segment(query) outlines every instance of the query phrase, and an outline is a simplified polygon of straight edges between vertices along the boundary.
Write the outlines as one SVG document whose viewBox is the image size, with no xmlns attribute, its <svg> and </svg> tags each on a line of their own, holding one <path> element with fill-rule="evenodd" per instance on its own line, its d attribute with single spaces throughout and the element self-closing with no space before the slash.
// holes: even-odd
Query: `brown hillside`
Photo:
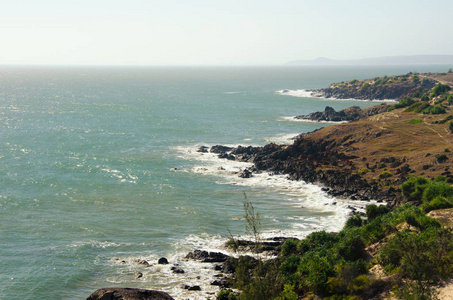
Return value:
<svg viewBox="0 0 453 300">
<path fill-rule="evenodd" d="M 449 115 L 453 115 L 453 109 L 449 108 L 446 114 L 436 115 L 426 115 L 409 112 L 403 112 L 403 109 L 394 110 L 373 116 L 354 122 L 326 127 L 305 137 L 318 142 L 322 140 L 331 143 L 335 143 L 339 151 L 351 157 L 357 157 L 351 159 L 357 170 L 369 168 L 370 172 L 359 172 L 367 179 L 378 178 L 383 171 L 388 171 L 393 175 L 386 179 L 388 185 L 399 185 L 405 176 L 404 171 L 407 164 L 410 176 L 421 176 L 432 178 L 441 175 L 446 176 L 452 182 L 453 160 L 453 135 L 448 128 L 448 122 L 441 124 L 433 124 L 433 122 L 441 120 Z M 435 157 L 440 154 L 447 157 L 447 161 L 440 161 Z"/>
</svg>

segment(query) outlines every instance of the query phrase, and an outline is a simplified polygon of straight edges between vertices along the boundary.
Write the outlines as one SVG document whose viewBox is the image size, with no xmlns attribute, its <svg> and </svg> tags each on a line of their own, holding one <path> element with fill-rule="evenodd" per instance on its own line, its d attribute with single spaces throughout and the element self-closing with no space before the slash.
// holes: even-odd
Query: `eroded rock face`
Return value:
<svg viewBox="0 0 453 300">
<path fill-rule="evenodd" d="M 103 288 L 97 290 L 88 297 L 87 300 L 175 300 L 170 295 L 164 292 L 152 290 L 143 289 L 127 288 Z"/>
</svg>

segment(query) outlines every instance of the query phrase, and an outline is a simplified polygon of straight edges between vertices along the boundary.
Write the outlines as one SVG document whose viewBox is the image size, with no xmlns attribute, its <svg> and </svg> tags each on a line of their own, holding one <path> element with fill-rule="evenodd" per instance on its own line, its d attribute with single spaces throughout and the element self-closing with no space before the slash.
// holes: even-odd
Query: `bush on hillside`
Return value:
<svg viewBox="0 0 453 300">
<path fill-rule="evenodd" d="M 451 90 L 451 87 L 449 85 L 443 84 L 438 84 L 432 89 L 431 98 L 433 98 L 445 93 Z"/>
<path fill-rule="evenodd" d="M 433 115 L 438 114 L 442 114 L 446 112 L 445 108 L 444 108 L 441 106 L 430 106 L 426 108 L 421 112 L 424 114 L 429 114 Z"/>
</svg>

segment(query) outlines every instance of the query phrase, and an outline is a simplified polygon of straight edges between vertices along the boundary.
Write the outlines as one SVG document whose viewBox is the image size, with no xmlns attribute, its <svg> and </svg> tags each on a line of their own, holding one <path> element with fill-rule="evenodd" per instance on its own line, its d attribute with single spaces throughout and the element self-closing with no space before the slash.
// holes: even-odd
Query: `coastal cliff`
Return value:
<svg viewBox="0 0 453 300">
<path fill-rule="evenodd" d="M 354 80 L 331 84 L 329 87 L 315 90 L 308 90 L 313 97 L 344 99 L 377 100 L 398 100 L 419 91 L 433 88 L 437 84 L 436 80 L 426 74 L 415 74 L 409 73 L 405 75 L 377 77 L 373 79 L 361 80 L 354 79 Z"/>
<path fill-rule="evenodd" d="M 363 110 L 357 107 L 353 107 L 337 112 L 327 106 L 325 111 L 297 117 L 319 121 L 354 121 L 327 127 L 297 137 L 291 146 L 271 144 L 261 147 L 246 147 L 240 146 L 233 148 L 218 146 L 212 147 L 209 151 L 219 154 L 220 158 L 251 162 L 255 165 L 241 172 L 240 177 L 252 177 L 253 173 L 265 171 L 277 174 L 287 174 L 290 179 L 322 184 L 331 195 L 357 199 L 373 199 L 385 201 L 395 206 L 403 201 L 400 187 L 409 177 L 422 176 L 433 179 L 441 175 L 449 182 L 453 182 L 453 154 L 453 135 L 449 128 L 449 121 L 453 112 L 453 95 L 448 94 L 452 84 L 453 74 L 435 75 L 409 75 L 386 77 L 373 79 L 373 83 L 382 82 L 376 87 L 381 95 L 390 96 L 389 91 L 396 96 L 410 95 L 394 105 L 378 105 Z M 348 92 L 341 95 L 350 97 L 364 81 L 353 81 L 348 83 Z M 208 151 L 207 147 L 202 147 L 201 151 Z"/>
<path fill-rule="evenodd" d="M 276 174 L 287 174 L 290 179 L 322 184 L 331 195 L 366 200 L 370 198 L 386 201 L 389 205 L 385 206 L 368 205 L 365 214 L 356 214 L 348 219 L 343 229 L 337 233 L 321 231 L 312 233 L 303 240 L 289 239 L 282 245 L 276 258 L 264 261 L 246 256 L 227 260 L 234 268 L 229 278 L 231 286 L 240 289 L 242 293 L 239 297 L 231 290 L 222 290 L 216 299 L 346 299 L 437 299 L 436 295 L 447 295 L 452 288 L 448 281 L 445 288 L 439 289 L 438 284 L 452 278 L 453 270 L 453 236 L 450 222 L 453 204 L 453 154 L 453 95 L 450 91 L 453 81 L 452 75 L 451 80 L 439 83 L 429 90 L 412 92 L 396 104 L 387 106 L 378 113 L 368 116 L 360 115 L 351 122 L 327 127 L 297 137 L 291 146 L 271 144 L 262 147 L 201 147 L 200 151 L 211 151 L 226 159 L 253 162 L 253 167 L 242 171 L 239 176 L 246 178 L 253 177 L 254 173 L 265 171 Z M 337 112 L 327 108 L 311 118 L 336 117 Z"/>
</svg>

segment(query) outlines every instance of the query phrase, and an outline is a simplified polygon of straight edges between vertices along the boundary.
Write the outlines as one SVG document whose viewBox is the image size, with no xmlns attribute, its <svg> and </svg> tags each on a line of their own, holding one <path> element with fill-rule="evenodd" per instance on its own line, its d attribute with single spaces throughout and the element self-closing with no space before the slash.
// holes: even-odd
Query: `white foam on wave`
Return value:
<svg viewBox="0 0 453 300">
<path fill-rule="evenodd" d="M 276 91 L 277 94 L 288 96 L 298 97 L 313 98 L 313 92 L 309 90 L 302 89 L 296 90 L 291 90 L 286 89 L 282 90 Z"/>
<path fill-rule="evenodd" d="M 266 172 L 253 174 L 252 178 L 241 178 L 237 175 L 246 168 L 251 167 L 252 163 L 234 161 L 218 158 L 218 154 L 212 153 L 202 153 L 197 151 L 198 145 L 189 147 L 173 147 L 179 157 L 189 161 L 196 162 L 195 166 L 175 168 L 174 172 L 190 172 L 218 178 L 218 184 L 227 184 L 260 188 L 278 193 L 282 196 L 280 202 L 274 204 L 278 207 L 286 207 L 288 211 L 297 211 L 306 210 L 307 214 L 295 214 L 279 220 L 270 213 L 262 217 L 275 224 L 275 228 L 265 230 L 260 234 L 263 239 L 274 237 L 290 237 L 303 238 L 312 232 L 321 230 L 332 231 L 337 231 L 342 228 L 351 210 L 351 206 L 361 211 L 368 202 L 340 200 L 329 196 L 319 186 L 299 181 L 291 181 L 284 175 L 273 175 Z M 197 249 L 214 252 L 221 252 L 231 256 L 246 255 L 255 255 L 251 253 L 236 253 L 224 247 L 227 236 L 213 235 L 201 233 L 190 235 L 180 240 L 174 241 L 172 245 L 173 250 L 167 257 L 169 265 L 157 265 L 159 257 L 150 249 L 149 253 L 143 253 L 139 256 L 135 255 L 118 256 L 111 259 L 109 263 L 114 267 L 106 279 L 113 284 L 129 284 L 133 281 L 135 287 L 157 289 L 166 291 L 176 299 L 200 299 L 213 298 L 221 289 L 210 284 L 219 272 L 214 269 L 214 264 L 191 260 L 184 258 L 188 253 Z M 202 291 L 189 291 L 182 287 L 186 285 L 192 286 L 199 285 Z M 242 235 L 234 237 L 239 239 L 254 240 L 251 236 Z M 181 268 L 185 273 L 173 273 L 172 267 Z M 290 224 L 283 229 L 277 225 L 283 222 Z M 146 260 L 151 265 L 139 264 L 139 260 Z M 272 258 L 266 254 L 262 254 L 264 259 Z M 136 274 L 142 274 L 138 279 Z"/>
<path fill-rule="evenodd" d="M 307 234 L 315 230 L 323 230 L 338 231 L 344 224 L 353 207 L 359 210 L 370 202 L 352 201 L 348 201 L 331 197 L 319 186 L 300 181 L 289 180 L 286 175 L 277 175 L 266 172 L 256 173 L 250 178 L 242 178 L 238 175 L 245 169 L 253 166 L 252 163 L 221 159 L 214 153 L 205 153 L 197 152 L 196 147 L 179 147 L 175 148 L 181 157 L 185 159 L 200 162 L 200 164 L 186 168 L 182 168 L 175 171 L 192 172 L 218 178 L 217 184 L 227 184 L 266 189 L 273 192 L 277 192 L 282 195 L 280 204 L 286 206 L 306 210 L 312 212 L 316 217 L 312 219 L 305 218 L 292 222 L 293 229 L 298 229 L 297 231 L 293 230 L 273 230 L 272 232 L 264 233 L 265 236 L 272 237 L 278 235 L 299 237 L 303 237 Z M 307 222 L 307 232 L 300 232 L 300 223 Z"/>
<path fill-rule="evenodd" d="M 320 123 L 333 124 L 337 124 L 348 123 L 348 121 L 318 121 L 303 119 L 297 119 L 296 116 L 285 116 L 280 118 L 281 121 L 301 122 L 308 123 Z"/>
<path fill-rule="evenodd" d="M 292 133 L 290 134 L 283 134 L 268 138 L 265 139 L 266 143 L 287 144 L 286 145 L 292 144 L 297 136 L 301 134 L 299 133 Z"/>
<path fill-rule="evenodd" d="M 301 89 L 299 90 L 290 90 L 284 89 L 286 90 L 281 90 L 274 92 L 280 95 L 296 97 L 309 98 L 314 98 L 322 100 L 332 101 L 336 100 L 341 101 L 347 101 L 368 102 L 385 103 L 390 102 L 388 103 L 398 102 L 398 100 L 393 99 L 371 100 L 365 100 L 352 98 L 342 99 L 332 97 L 328 98 L 320 96 L 317 96 L 314 91 L 310 90 Z"/>
</svg>

